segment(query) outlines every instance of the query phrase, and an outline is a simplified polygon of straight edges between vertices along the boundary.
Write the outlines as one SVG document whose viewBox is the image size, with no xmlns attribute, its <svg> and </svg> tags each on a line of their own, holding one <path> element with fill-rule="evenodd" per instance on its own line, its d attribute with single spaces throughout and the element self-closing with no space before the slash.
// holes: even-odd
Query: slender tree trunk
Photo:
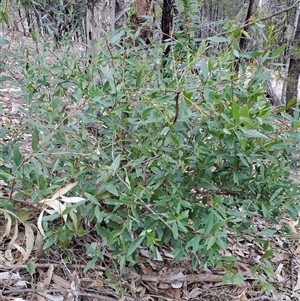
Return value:
<svg viewBox="0 0 300 301">
<path fill-rule="evenodd" d="M 171 49 L 171 44 L 173 25 L 173 10 L 174 0 L 165 0 L 163 1 L 162 18 L 161 22 L 162 38 L 162 42 L 165 43 L 169 40 L 169 44 L 166 48 L 164 52 L 164 59 L 168 56 Z"/>
<path fill-rule="evenodd" d="M 163 2 L 162 15 L 161 28 L 163 36 L 162 37 L 162 41 L 164 42 L 167 40 L 171 39 L 173 24 L 173 15 L 172 10 L 173 12 L 173 6 L 174 0 L 164 0 Z"/>
<path fill-rule="evenodd" d="M 282 97 L 284 97 L 285 102 L 287 105 L 289 101 L 295 96 L 296 100 L 293 106 L 294 108 L 297 102 L 297 91 L 299 76 L 300 60 L 299 55 L 295 56 L 291 53 L 290 53 L 286 63 L 286 69 L 287 79 L 285 83 L 284 82 Z M 288 51 L 291 52 L 293 45 L 298 51 L 300 47 L 300 24 L 299 20 L 300 12 L 300 2 L 296 8 L 293 32 L 291 42 L 292 40 L 292 45 L 288 45 L 289 47 Z M 292 108 L 286 110 L 290 113 L 292 112 Z"/>
<path fill-rule="evenodd" d="M 254 4 L 254 0 L 249 0 L 249 3 L 246 16 L 244 23 L 245 25 L 246 23 L 246 27 L 244 27 L 244 31 L 246 31 L 246 33 L 248 29 L 248 25 L 247 25 L 250 21 L 250 17 L 251 17 Z M 246 49 L 247 43 L 247 39 L 245 35 L 243 34 L 242 34 L 239 41 L 239 50 L 241 51 L 245 51 Z M 241 58 L 237 58 L 235 62 L 235 71 L 237 72 L 239 71 L 240 59 Z"/>
<path fill-rule="evenodd" d="M 299 71 L 300 65 L 300 59 L 298 58 L 291 58 L 289 64 L 288 76 L 286 90 L 286 105 L 294 96 L 295 100 L 295 101 L 291 108 L 290 107 L 287 111 L 291 114 L 293 110 L 292 108 L 296 106 L 297 102 L 297 91 L 299 75 L 300 69 Z"/>
<path fill-rule="evenodd" d="M 164 74 L 166 63 L 167 63 L 167 59 L 170 53 L 171 49 L 173 25 L 174 9 L 174 0 L 164 0 L 163 2 L 162 15 L 161 23 L 162 37 L 162 42 L 164 43 L 168 43 L 164 51 L 162 61 L 162 71 Z"/>
<path fill-rule="evenodd" d="M 149 44 L 151 36 L 152 38 L 153 36 L 154 20 L 155 15 L 154 12 L 154 4 L 152 0 L 135 0 L 133 4 L 134 14 L 131 15 L 130 22 L 131 23 L 130 27 L 135 30 L 140 30 L 138 29 L 142 28 L 140 31 L 140 37 L 147 43 L 145 44 Z M 152 22 L 151 20 L 147 26 L 143 25 L 147 20 L 144 16 L 152 18 Z"/>
</svg>

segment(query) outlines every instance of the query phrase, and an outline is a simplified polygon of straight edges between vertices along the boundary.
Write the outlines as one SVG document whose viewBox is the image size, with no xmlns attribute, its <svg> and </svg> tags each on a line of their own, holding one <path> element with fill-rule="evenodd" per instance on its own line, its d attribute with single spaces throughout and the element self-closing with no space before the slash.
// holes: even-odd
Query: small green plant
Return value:
<svg viewBox="0 0 300 301">
<path fill-rule="evenodd" d="M 23 143 L 20 136 L 0 148 L 0 158 L 10 163 L 2 164 L 1 179 L 7 183 L 12 180 L 16 188 L 34 204 L 38 203 L 43 213 L 39 220 L 39 228 L 45 232 L 46 246 L 67 246 L 75 236 L 81 236 L 90 228 L 99 236 L 100 244 L 87 247 L 87 254 L 92 258 L 86 269 L 93 267 L 98 259 L 103 259 L 102 248 L 109 251 L 121 270 L 137 261 L 139 248 L 144 247 L 155 253 L 159 245 L 170 244 L 176 261 L 187 256 L 195 269 L 198 264 L 222 267 L 228 266 L 227 280 L 242 282 L 240 276 L 229 271 L 234 264 L 234 258 L 225 258 L 221 254 L 228 246 L 227 233 L 239 235 L 253 234 L 258 231 L 252 221 L 254 217 L 264 218 L 271 223 L 277 223 L 284 212 L 295 218 L 299 208 L 299 189 L 290 177 L 291 166 L 295 163 L 299 144 L 298 123 L 289 117 L 293 127 L 286 131 L 278 122 L 282 116 L 273 114 L 273 109 L 264 94 L 264 84 L 271 74 L 262 67 L 271 59 L 280 55 L 285 48 L 281 47 L 274 52 L 263 51 L 241 52 L 231 47 L 239 36 L 237 32 L 227 37 L 210 37 L 209 44 L 225 44 L 224 50 L 206 58 L 207 42 L 195 50 L 178 41 L 173 54 L 167 61 L 165 67 L 170 72 L 162 72 L 160 63 L 164 46 L 156 45 L 146 50 L 141 46 L 132 47 L 130 30 L 119 30 L 111 35 L 91 60 L 92 64 L 86 67 L 84 54 L 79 57 L 66 50 L 61 59 L 53 64 L 45 63 L 46 50 L 33 57 L 28 52 L 19 63 L 24 76 L 21 85 L 24 103 L 29 107 L 23 112 L 28 117 L 21 130 L 23 134 L 31 134 L 31 147 L 27 153 L 21 150 Z M 245 59 L 260 58 L 261 64 L 250 76 L 242 59 L 239 75 L 232 69 L 237 57 Z M 63 195 L 70 186 L 69 199 Z M 265 260 L 264 273 L 270 268 Z"/>
</svg>

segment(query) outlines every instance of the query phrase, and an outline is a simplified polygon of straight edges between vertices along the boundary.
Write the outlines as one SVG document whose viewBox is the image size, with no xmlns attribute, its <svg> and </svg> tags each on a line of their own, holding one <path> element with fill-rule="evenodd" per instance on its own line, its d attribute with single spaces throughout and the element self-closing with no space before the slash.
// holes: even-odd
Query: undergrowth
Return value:
<svg viewBox="0 0 300 301">
<path fill-rule="evenodd" d="M 267 257 L 272 255 L 267 248 L 269 238 L 277 232 L 275 226 L 286 213 L 295 220 L 299 209 L 299 188 L 290 177 L 291 168 L 297 165 L 298 141 L 298 109 L 293 117 L 282 112 L 275 112 L 265 95 L 265 82 L 270 79 L 270 72 L 265 69 L 266 63 L 280 55 L 284 47 L 278 48 L 275 52 L 261 51 L 239 53 L 233 46 L 241 33 L 238 29 L 226 38 L 211 37 L 197 48 L 177 40 L 169 57 L 162 60 L 165 45 L 131 46 L 132 32 L 122 29 L 104 39 L 91 59 L 84 53 L 76 56 L 70 49 L 65 51 L 59 61 L 52 63 L 46 60 L 48 45 L 37 55 L 24 50 L 22 56 L 18 57 L 18 67 L 22 73 L 22 79 L 19 83 L 22 98 L 24 122 L 16 133 L 0 147 L 0 179 L 9 185 L 15 201 L 0 198 L 1 208 L 20 215 L 18 200 L 28 200 L 40 215 L 30 216 L 31 208 L 22 208 L 22 218 L 36 225 L 44 237 L 45 249 L 56 247 L 67 248 L 74 238 L 90 233 L 98 236 L 99 244 L 87 245 L 86 253 L 92 257 L 85 270 L 91 269 L 108 250 L 121 271 L 139 261 L 139 249 L 144 246 L 156 256 L 161 245 L 169 245 L 175 259 L 189 258 L 194 269 L 199 265 L 215 266 L 230 271 L 236 259 L 222 255 L 228 246 L 227 234 L 249 237 L 254 235 L 266 250 L 264 272 L 270 273 Z M 207 57 L 208 42 L 227 45 L 224 50 Z M 263 218 L 275 227 L 261 230 L 253 222 L 256 217 Z M 261 63 L 251 73 L 247 67 L 246 59 L 254 58 Z M 237 57 L 243 58 L 238 72 L 233 68 Z M 30 135 L 31 146 L 24 149 L 24 137 Z M 280 124 L 283 117 L 292 125 L 288 130 Z M 3 139 L 7 131 L 2 130 L 1 134 Z"/>
</svg>

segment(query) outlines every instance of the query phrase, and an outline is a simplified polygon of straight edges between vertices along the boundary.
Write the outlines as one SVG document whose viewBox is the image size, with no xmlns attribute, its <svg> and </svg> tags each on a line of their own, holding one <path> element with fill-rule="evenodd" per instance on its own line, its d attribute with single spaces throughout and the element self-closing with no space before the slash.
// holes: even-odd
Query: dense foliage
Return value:
<svg viewBox="0 0 300 301">
<path fill-rule="evenodd" d="M 269 50 L 246 52 L 239 52 L 237 40 L 243 32 L 237 28 L 227 35 L 210 37 L 196 47 L 192 36 L 175 35 L 170 56 L 163 59 L 164 44 L 146 46 L 143 42 L 132 44 L 139 35 L 127 29 L 118 30 L 99 42 L 98 52 L 89 57 L 86 53 L 75 54 L 68 48 L 56 62 L 47 60 L 49 44 L 45 44 L 42 52 L 36 55 L 23 48 L 21 53 L 6 53 L 17 59 L 22 78 L 19 84 L 23 103 L 24 124 L 0 147 L 0 177 L 13 191 L 15 203 L 1 198 L 1 208 L 13 212 L 23 219 L 35 223 L 44 235 L 46 249 L 54 246 L 68 247 L 75 237 L 97 232 L 99 244 L 86 245 L 86 252 L 92 258 L 85 270 L 93 267 L 99 259 L 103 259 L 105 252 L 110 252 L 121 270 L 137 262 L 140 248 L 145 247 L 157 257 L 161 245 L 169 246 L 176 261 L 187 256 L 195 269 L 198 264 L 227 268 L 231 280 L 240 281 L 237 275 L 230 275 L 229 271 L 234 265 L 235 258 L 224 256 L 228 243 L 228 234 L 234 234 L 251 240 L 253 235 L 265 248 L 264 265 L 255 267 L 253 271 L 272 273 L 267 258 L 273 254 L 268 248 L 268 237 L 278 230 L 274 226 L 286 214 L 295 219 L 299 209 L 299 190 L 290 175 L 298 160 L 299 135 L 297 131 L 299 110 L 295 110 L 294 117 L 273 109 L 265 95 L 265 82 L 270 79 L 270 72 L 264 66 L 285 51 L 281 46 L 271 54 Z M 41 214 L 33 219 L 29 207 L 18 211 L 18 200 L 28 199 Z M 258 228 L 254 222 L 258 216 L 271 224 L 269 229 Z M 212 53 L 209 48 L 218 43 L 223 44 L 222 51 Z M 11 129 L 7 126 L 0 131 L 1 139 Z M 236 58 L 241 58 L 238 73 L 235 68 Z M 290 124 L 287 129 L 281 122 L 283 117 Z M 25 137 L 30 137 L 30 148 L 26 147 Z M 248 63 L 251 58 L 258 62 L 258 66 Z"/>
</svg>

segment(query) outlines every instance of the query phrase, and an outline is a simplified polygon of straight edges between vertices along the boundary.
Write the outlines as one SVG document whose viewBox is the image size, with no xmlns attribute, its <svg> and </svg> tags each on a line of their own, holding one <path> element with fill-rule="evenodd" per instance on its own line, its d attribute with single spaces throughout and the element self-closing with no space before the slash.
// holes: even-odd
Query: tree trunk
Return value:
<svg viewBox="0 0 300 301">
<path fill-rule="evenodd" d="M 150 42 L 150 37 L 153 37 L 154 19 L 155 14 L 154 13 L 154 4 L 152 0 L 135 0 L 133 4 L 134 13 L 132 15 L 130 19 L 130 23 L 131 23 L 130 27 L 135 30 L 139 30 L 141 27 L 140 36 L 148 45 Z M 152 20 L 146 25 L 142 25 L 148 20 L 144 17 L 150 17 Z"/>
<path fill-rule="evenodd" d="M 250 21 L 250 17 L 251 17 L 254 4 L 254 0 L 250 0 L 248 6 L 247 12 L 244 23 L 246 26 L 244 27 L 244 31 L 247 32 L 248 28 L 248 24 Z M 239 41 L 239 50 L 241 51 L 245 51 L 247 47 L 247 39 L 244 33 L 242 33 L 242 34 Z M 237 58 L 235 62 L 235 64 L 234 68 L 237 73 L 239 71 L 239 67 L 241 60 L 241 58 Z"/>
<path fill-rule="evenodd" d="M 287 110 L 291 114 L 293 110 L 292 108 L 296 106 L 297 102 L 297 97 L 298 95 L 297 90 L 299 77 L 300 59 L 299 55 L 300 43 L 300 24 L 299 20 L 300 12 L 300 2 L 296 8 L 294 27 L 293 35 L 292 44 L 289 50 L 290 54 L 290 58 L 288 60 L 286 64 L 287 75 L 288 75 L 286 83 L 286 91 L 282 90 L 285 92 L 285 100 L 286 105 L 295 96 L 296 100 L 292 106 L 292 107 Z M 296 54 L 290 53 L 294 51 Z"/>
<path fill-rule="evenodd" d="M 161 24 L 161 28 L 163 36 L 162 37 L 162 42 L 165 43 L 169 40 L 169 43 L 164 52 L 163 63 L 163 67 L 165 66 L 166 60 L 170 52 L 171 48 L 172 31 L 173 27 L 173 20 L 174 10 L 173 8 L 174 4 L 174 0 L 164 0 L 163 2 L 162 17 Z"/>
<path fill-rule="evenodd" d="M 116 0 L 87 0 L 87 41 L 92 43 L 105 35 L 105 34 L 115 30 L 115 20 L 116 4 Z"/>
<path fill-rule="evenodd" d="M 287 109 L 287 112 L 292 113 L 293 111 L 293 107 L 295 107 L 297 103 L 297 97 L 298 95 L 297 90 L 298 84 L 300 63 L 300 59 L 298 58 L 291 58 L 290 60 L 289 67 L 287 83 L 286 90 L 286 105 L 294 96 L 295 100 L 295 101 L 291 107 Z"/>
<path fill-rule="evenodd" d="M 162 37 L 162 41 L 165 42 L 166 40 L 170 40 L 172 35 L 173 21 L 173 10 L 174 0 L 164 0 L 163 2 L 162 15 L 161 28 L 163 36 Z"/>
</svg>

